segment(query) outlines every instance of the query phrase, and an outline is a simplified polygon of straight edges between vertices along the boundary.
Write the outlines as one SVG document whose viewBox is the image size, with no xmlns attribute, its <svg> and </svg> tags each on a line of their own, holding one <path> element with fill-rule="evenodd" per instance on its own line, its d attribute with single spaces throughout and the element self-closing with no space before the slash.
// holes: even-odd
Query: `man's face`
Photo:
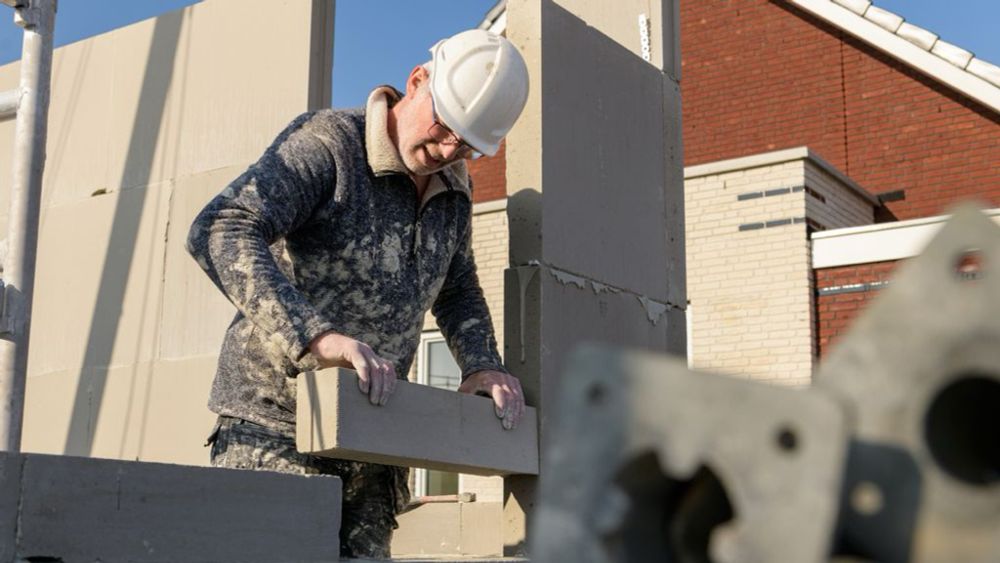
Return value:
<svg viewBox="0 0 1000 563">
<path fill-rule="evenodd" d="M 401 114 L 397 126 L 399 152 L 404 164 L 411 173 L 418 176 L 430 175 L 470 155 L 467 148 L 464 144 L 444 143 L 435 140 L 432 129 L 440 131 L 440 125 L 436 126 L 428 81 L 423 81 L 418 88 L 407 96 L 412 96 L 405 113 Z"/>
</svg>

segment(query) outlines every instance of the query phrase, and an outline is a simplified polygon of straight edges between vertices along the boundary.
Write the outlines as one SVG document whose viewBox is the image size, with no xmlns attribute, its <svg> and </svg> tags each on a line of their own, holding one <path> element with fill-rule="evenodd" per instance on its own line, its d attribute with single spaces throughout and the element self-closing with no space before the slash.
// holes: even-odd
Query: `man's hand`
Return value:
<svg viewBox="0 0 1000 563">
<path fill-rule="evenodd" d="M 515 428 L 525 411 L 524 395 L 518 379 L 508 374 L 493 370 L 484 370 L 472 373 L 461 385 L 457 391 L 470 394 L 484 393 L 493 398 L 496 416 L 502 419 L 502 426 L 508 430 Z"/>
<path fill-rule="evenodd" d="M 346 336 L 333 332 L 326 332 L 313 339 L 309 345 L 309 349 L 322 367 L 342 367 L 351 368 L 357 371 L 360 391 L 369 396 L 370 402 L 374 405 L 385 405 L 396 386 L 397 378 L 393 363 L 376 355 L 368 345 Z"/>
</svg>

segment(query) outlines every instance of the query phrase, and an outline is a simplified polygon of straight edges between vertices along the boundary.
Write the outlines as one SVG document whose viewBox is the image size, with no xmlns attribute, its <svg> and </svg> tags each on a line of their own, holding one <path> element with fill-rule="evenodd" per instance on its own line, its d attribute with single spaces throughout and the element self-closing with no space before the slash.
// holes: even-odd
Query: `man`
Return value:
<svg viewBox="0 0 1000 563">
<path fill-rule="evenodd" d="M 425 312 L 431 308 L 462 372 L 461 392 L 491 395 L 504 428 L 514 428 L 525 409 L 521 386 L 503 367 L 471 252 L 471 185 L 463 159 L 478 153 L 493 155 L 524 107 L 528 85 L 527 70 L 519 53 L 506 39 L 479 29 L 458 34 L 433 46 L 431 62 L 413 69 L 406 82 L 405 97 L 388 86 L 373 91 L 364 110 L 311 112 L 292 121 L 257 162 L 213 199 L 194 221 L 188 239 L 188 250 L 239 311 L 226 333 L 208 407 L 221 416 L 212 436 L 212 465 L 342 477 L 344 489 L 341 535 L 341 556 L 387 558 L 395 517 L 409 501 L 407 469 L 303 455 L 295 449 L 295 384 L 298 373 L 334 365 L 357 370 L 359 389 L 376 405 L 386 405 L 398 378 L 406 375 L 414 359 Z"/>
</svg>

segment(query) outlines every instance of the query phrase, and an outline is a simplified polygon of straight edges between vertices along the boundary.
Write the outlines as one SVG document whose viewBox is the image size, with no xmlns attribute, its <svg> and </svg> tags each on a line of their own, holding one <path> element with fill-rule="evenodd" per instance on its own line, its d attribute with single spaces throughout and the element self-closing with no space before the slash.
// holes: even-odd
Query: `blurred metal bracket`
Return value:
<svg viewBox="0 0 1000 563">
<path fill-rule="evenodd" d="M 569 364 L 543 449 L 540 503 L 535 519 L 533 561 L 644 561 L 741 563 L 787 561 L 973 562 L 1000 561 L 1000 228 L 975 208 L 959 208 L 922 254 L 900 266 L 893 282 L 864 313 L 823 364 L 811 389 L 794 390 L 688 370 L 681 360 L 653 354 L 592 346 L 579 349 Z"/>
<path fill-rule="evenodd" d="M 548 440 L 531 558 L 540 561 L 616 561 L 825 562 L 837 517 L 838 499 L 846 452 L 847 435 L 841 409 L 828 397 L 811 392 L 758 384 L 744 380 L 689 371 L 683 361 L 665 356 L 588 346 L 573 357 Z"/>
<path fill-rule="evenodd" d="M 815 387 L 841 399 L 852 423 L 853 443 L 838 542 L 842 554 L 882 561 L 934 561 L 963 562 L 1000 561 L 1000 228 L 971 205 L 958 209 L 920 255 L 899 266 L 893 283 L 872 303 L 825 360 L 817 374 Z M 875 509 L 865 514 L 864 495 L 876 498 Z"/>
</svg>

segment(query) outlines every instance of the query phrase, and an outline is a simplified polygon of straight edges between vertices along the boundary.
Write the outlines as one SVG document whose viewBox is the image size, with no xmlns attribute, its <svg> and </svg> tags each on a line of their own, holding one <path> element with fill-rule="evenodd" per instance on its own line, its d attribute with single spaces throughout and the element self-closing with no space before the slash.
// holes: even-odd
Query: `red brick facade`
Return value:
<svg viewBox="0 0 1000 563">
<path fill-rule="evenodd" d="M 870 301 L 878 296 L 880 291 L 879 286 L 890 280 L 898 261 L 890 261 L 815 270 L 816 304 L 816 324 L 817 354 L 821 357 L 826 354 L 839 336 L 847 332 L 852 321 Z"/>
<path fill-rule="evenodd" d="M 476 203 L 506 198 L 505 161 L 505 143 L 502 143 L 499 150 L 495 156 L 482 158 L 468 161 L 468 166 L 473 182 L 473 198 Z"/>
<path fill-rule="evenodd" d="M 890 218 L 907 219 L 941 214 L 955 200 L 975 198 L 992 207 L 1000 207 L 1000 173 L 995 172 L 1000 158 L 1000 115 L 782 0 L 681 0 L 682 89 L 685 165 L 693 165 L 798 146 L 808 146 L 875 195 L 903 189 L 905 199 L 887 203 Z M 477 161 L 470 166 L 476 186 L 476 202 L 505 198 L 503 149 L 496 158 Z"/>
<path fill-rule="evenodd" d="M 692 165 L 797 146 L 808 146 L 874 194 L 905 189 L 905 200 L 888 203 L 888 208 L 899 220 L 940 214 L 952 201 L 974 197 L 993 207 L 1000 207 L 1000 116 L 843 32 L 779 0 L 681 0 L 682 85 L 685 164 Z"/>
</svg>

